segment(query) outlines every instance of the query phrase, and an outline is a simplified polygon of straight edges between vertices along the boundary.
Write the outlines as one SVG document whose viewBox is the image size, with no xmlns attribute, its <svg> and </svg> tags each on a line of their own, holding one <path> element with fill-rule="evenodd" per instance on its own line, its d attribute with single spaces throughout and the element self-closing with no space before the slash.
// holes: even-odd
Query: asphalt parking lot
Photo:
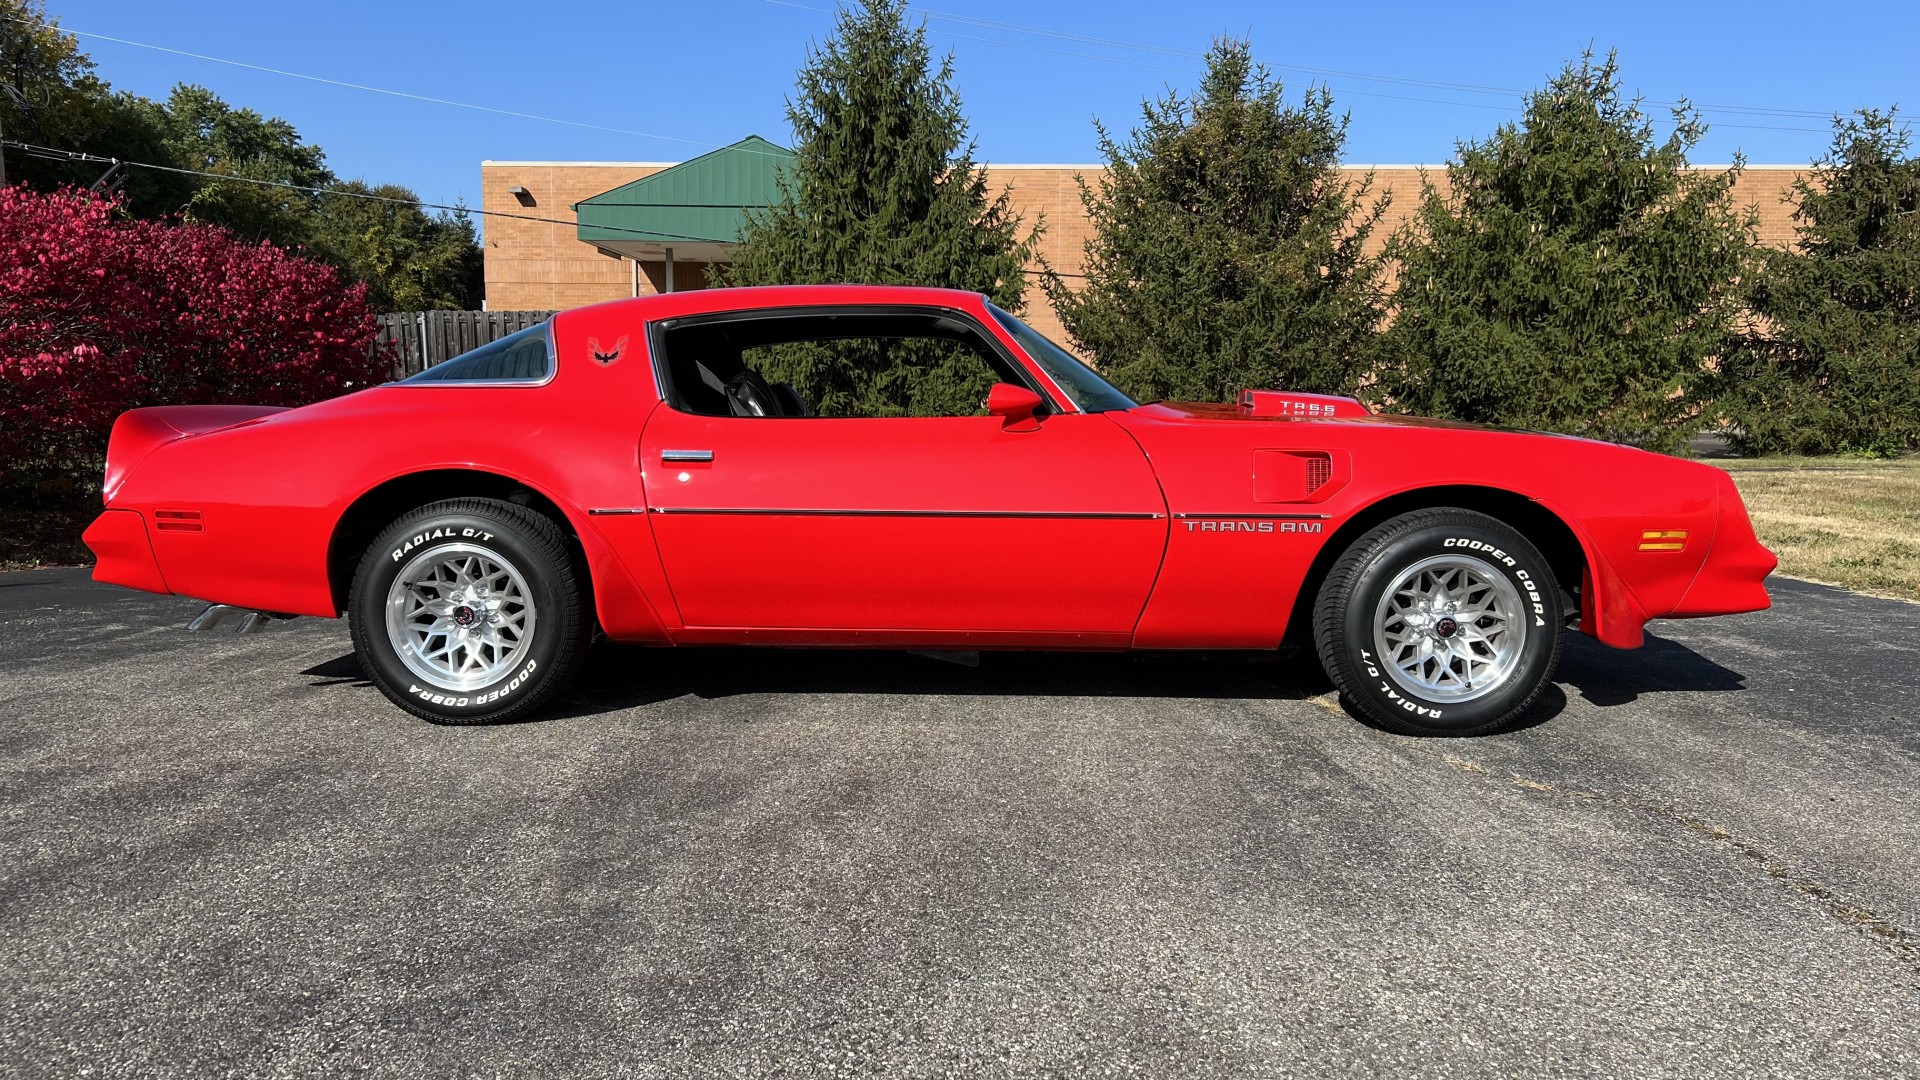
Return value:
<svg viewBox="0 0 1920 1080">
<path fill-rule="evenodd" d="M 251 637 L 183 632 L 197 604 L 92 585 L 78 570 L 0 575 L 0 1066 L 8 1076 L 546 1075 L 583 1076 L 1090 1074 L 1168 1076 L 1910 1076 L 1920 1065 L 1920 607 L 1780 581 L 1771 613 L 1667 625 L 1637 654 L 1571 639 L 1558 688 L 1529 727 L 1487 739 L 1418 741 L 1377 732 L 1343 715 L 1311 665 L 1124 656 L 990 656 L 973 670 L 907 654 L 600 649 L 584 682 L 547 719 L 498 728 L 438 729 L 400 714 L 360 678 L 342 624 L 303 619 Z"/>
</svg>

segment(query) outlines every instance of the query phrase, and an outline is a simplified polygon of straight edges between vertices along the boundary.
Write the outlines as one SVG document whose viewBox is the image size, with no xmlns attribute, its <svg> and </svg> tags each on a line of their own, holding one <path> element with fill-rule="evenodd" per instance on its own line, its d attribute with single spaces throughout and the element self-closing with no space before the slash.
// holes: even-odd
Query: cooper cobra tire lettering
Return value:
<svg viewBox="0 0 1920 1080">
<path fill-rule="evenodd" d="M 1539 588 L 1527 572 L 1523 569 L 1516 568 L 1516 576 L 1522 588 L 1527 594 L 1536 626 L 1545 626 L 1545 608 Z"/>
<path fill-rule="evenodd" d="M 503 699 L 525 684 L 538 665 L 537 660 L 530 660 L 523 668 L 498 688 L 473 697 L 445 695 L 414 684 L 409 684 L 409 692 L 432 704 L 458 708 L 488 704 Z"/>
<path fill-rule="evenodd" d="M 1482 541 L 1458 537 L 1445 539 L 1444 546 L 1469 550 L 1494 558 L 1514 570 L 1521 586 L 1528 596 L 1534 618 L 1534 626 L 1546 627 L 1546 609 L 1538 586 L 1524 568 L 1520 567 L 1514 558 L 1500 548 Z"/>
<path fill-rule="evenodd" d="M 1516 566 L 1515 559 L 1499 548 L 1481 541 L 1456 537 L 1446 539 L 1444 546 L 1451 548 L 1461 548 L 1485 554 L 1499 560 L 1511 568 Z"/>
</svg>

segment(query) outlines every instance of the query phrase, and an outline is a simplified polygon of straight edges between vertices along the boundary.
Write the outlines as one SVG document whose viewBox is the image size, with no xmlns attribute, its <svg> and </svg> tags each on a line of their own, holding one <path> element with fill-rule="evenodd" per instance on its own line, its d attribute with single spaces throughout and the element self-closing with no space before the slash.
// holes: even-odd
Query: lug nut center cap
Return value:
<svg viewBox="0 0 1920 1080">
<path fill-rule="evenodd" d="M 1450 616 L 1441 618 L 1434 623 L 1433 630 L 1436 635 L 1443 638 L 1450 638 L 1458 631 L 1458 622 Z"/>
<path fill-rule="evenodd" d="M 452 615 L 453 621 L 458 625 L 464 627 L 472 625 L 477 620 L 477 614 L 472 606 L 462 605 L 455 609 Z"/>
</svg>

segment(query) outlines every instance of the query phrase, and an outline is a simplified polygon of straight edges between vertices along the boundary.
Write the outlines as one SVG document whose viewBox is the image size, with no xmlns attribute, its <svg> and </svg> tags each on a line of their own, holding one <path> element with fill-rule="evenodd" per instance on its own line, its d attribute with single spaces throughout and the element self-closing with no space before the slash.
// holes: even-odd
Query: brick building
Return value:
<svg viewBox="0 0 1920 1080">
<path fill-rule="evenodd" d="M 493 310 L 563 309 L 610 299 L 704 286 L 707 264 L 723 261 L 744 205 L 763 205 L 772 194 L 771 169 L 791 154 L 768 141 L 753 137 L 685 163 L 482 161 L 482 210 L 524 218 L 489 216 L 484 219 L 486 305 Z M 1100 165 L 993 165 L 985 166 L 992 188 L 1011 186 L 1013 204 L 1026 222 L 1045 217 L 1041 250 L 1050 265 L 1064 273 L 1078 273 L 1090 228 L 1079 198 L 1075 175 L 1098 176 Z M 1782 247 L 1795 238 L 1791 206 L 1784 202 L 1801 167 L 1748 165 L 1735 189 L 1737 203 L 1758 210 L 1761 242 Z M 1376 191 L 1391 191 L 1394 199 L 1375 243 L 1406 219 L 1418 202 L 1423 168 L 1430 181 L 1445 186 L 1444 166 L 1353 166 L 1346 168 L 1357 179 L 1372 170 Z M 1027 317 L 1039 330 L 1064 342 L 1059 322 L 1035 284 L 1030 284 Z"/>
</svg>

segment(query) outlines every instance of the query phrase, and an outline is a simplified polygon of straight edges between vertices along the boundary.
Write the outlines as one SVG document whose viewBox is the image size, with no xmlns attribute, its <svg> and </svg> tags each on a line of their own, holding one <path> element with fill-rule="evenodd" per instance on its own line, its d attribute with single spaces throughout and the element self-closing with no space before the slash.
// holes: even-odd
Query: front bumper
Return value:
<svg viewBox="0 0 1920 1080">
<path fill-rule="evenodd" d="M 1759 542 L 1744 503 L 1729 474 L 1721 474 L 1718 519 L 1709 551 L 1695 578 L 1672 611 L 1661 617 L 1690 618 L 1758 611 L 1772 606 L 1763 581 L 1777 567 L 1777 557 Z"/>
</svg>

